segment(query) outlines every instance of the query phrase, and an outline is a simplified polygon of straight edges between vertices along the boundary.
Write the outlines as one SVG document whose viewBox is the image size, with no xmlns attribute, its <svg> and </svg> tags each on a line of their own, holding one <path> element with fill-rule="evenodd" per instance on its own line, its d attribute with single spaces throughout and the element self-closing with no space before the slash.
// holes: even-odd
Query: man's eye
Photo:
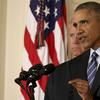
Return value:
<svg viewBox="0 0 100 100">
<path fill-rule="evenodd" d="M 87 24 L 89 22 L 86 20 L 82 20 L 81 19 L 80 24 Z"/>
<path fill-rule="evenodd" d="M 74 33 L 70 33 L 70 37 L 74 37 Z"/>
</svg>

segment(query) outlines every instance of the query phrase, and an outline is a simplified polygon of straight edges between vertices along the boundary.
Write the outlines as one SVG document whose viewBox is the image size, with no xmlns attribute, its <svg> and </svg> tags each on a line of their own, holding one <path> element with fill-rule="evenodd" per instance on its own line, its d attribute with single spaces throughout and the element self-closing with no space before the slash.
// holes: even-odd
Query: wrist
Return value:
<svg viewBox="0 0 100 100">
<path fill-rule="evenodd" d="M 87 100 L 93 100 L 93 95 L 92 97 L 91 92 L 88 96 Z"/>
<path fill-rule="evenodd" d="M 90 93 L 89 95 L 85 95 L 83 96 L 83 100 L 93 100 L 93 97 Z"/>
</svg>

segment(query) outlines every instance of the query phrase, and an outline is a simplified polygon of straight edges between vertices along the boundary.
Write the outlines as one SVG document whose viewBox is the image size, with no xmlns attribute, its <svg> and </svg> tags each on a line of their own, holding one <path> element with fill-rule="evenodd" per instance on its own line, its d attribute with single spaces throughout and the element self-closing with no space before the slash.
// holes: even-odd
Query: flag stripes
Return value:
<svg viewBox="0 0 100 100">
<path fill-rule="evenodd" d="M 46 39 L 44 41 L 44 46 L 40 47 L 37 50 L 36 46 L 35 39 L 37 31 L 37 25 L 38 23 L 33 13 L 34 9 L 30 8 L 29 9 L 27 19 L 26 28 L 25 26 L 24 40 L 24 44 L 23 59 L 22 66 L 23 70 L 27 70 L 32 66 L 38 64 L 46 65 L 50 63 L 53 63 L 56 67 L 59 64 L 64 62 L 65 60 L 65 49 L 67 45 L 65 47 L 65 38 L 67 38 L 65 34 L 66 34 L 67 30 L 66 32 L 66 8 L 65 3 L 62 7 L 60 4 L 60 6 L 62 10 L 63 16 L 61 13 L 59 17 L 59 19 L 57 13 L 58 13 L 55 7 L 52 8 L 55 8 L 55 15 L 56 15 L 58 19 L 55 22 L 54 28 L 48 35 L 48 37 L 46 34 Z M 44 76 L 38 81 L 37 82 L 37 87 L 35 89 L 35 100 L 43 100 L 45 89 L 46 91 L 46 86 L 48 78 L 48 76 Z M 29 100 L 29 98 L 25 90 L 21 89 L 21 91 L 23 95 L 23 100 Z M 48 16 L 53 10 L 50 10 L 46 9 L 45 12 Z M 55 0 L 55 4 L 56 2 L 58 6 L 58 3 L 62 2 L 62 0 Z M 44 22 L 46 28 L 49 28 L 49 25 L 48 27 L 46 22 L 45 24 Z M 26 82 L 24 81 L 23 80 L 23 85 L 26 86 Z M 38 9 L 36 11 L 37 11 L 37 15 L 38 13 Z M 51 1 L 46 0 L 49 2 Z M 30 0 L 30 4 L 31 2 L 31 0 Z M 49 10 L 50 12 L 50 13 L 48 12 Z M 49 5 L 44 5 L 47 6 Z M 38 4 L 37 2 L 36 4 Z M 43 21 L 45 22 L 45 20 Z M 31 6 L 32 8 L 32 5 Z M 38 5 L 37 7 L 38 8 Z M 53 26 L 53 23 L 52 24 Z"/>
</svg>

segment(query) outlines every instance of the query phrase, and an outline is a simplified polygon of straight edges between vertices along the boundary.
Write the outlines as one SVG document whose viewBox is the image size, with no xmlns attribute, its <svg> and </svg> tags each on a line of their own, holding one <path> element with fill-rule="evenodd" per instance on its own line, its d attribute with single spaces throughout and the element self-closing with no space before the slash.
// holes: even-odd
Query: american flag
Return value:
<svg viewBox="0 0 100 100">
<path fill-rule="evenodd" d="M 67 43 L 65 38 L 67 38 L 66 35 L 67 31 L 66 30 L 66 4 L 64 0 L 30 0 L 29 10 L 28 12 L 27 21 L 25 29 L 24 38 L 24 46 L 23 57 L 22 66 L 23 70 L 27 70 L 32 66 L 36 65 L 37 64 L 48 65 L 46 64 L 52 63 L 56 66 L 59 64 L 64 62 L 65 60 L 65 54 Z M 37 82 L 37 86 L 35 89 L 35 100 L 43 100 L 46 87 L 47 79 L 48 81 L 48 76 L 44 76 Z M 21 100 L 29 100 L 29 98 L 25 90 L 21 89 L 22 97 L 21 95 Z M 25 85 L 25 82 L 22 83 Z"/>
</svg>

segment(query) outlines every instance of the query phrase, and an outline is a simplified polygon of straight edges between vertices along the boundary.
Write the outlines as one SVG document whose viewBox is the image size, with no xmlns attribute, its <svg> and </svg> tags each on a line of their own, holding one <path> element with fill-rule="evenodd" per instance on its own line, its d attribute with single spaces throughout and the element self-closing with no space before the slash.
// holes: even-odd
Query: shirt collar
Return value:
<svg viewBox="0 0 100 100">
<path fill-rule="evenodd" d="M 100 63 L 100 46 L 98 49 L 94 50 L 91 48 L 90 51 L 90 57 L 89 62 L 91 58 L 91 56 L 94 51 L 99 55 L 97 59 L 98 64 L 97 69 L 99 67 Z"/>
<path fill-rule="evenodd" d="M 100 46 L 98 49 L 94 50 L 91 48 L 90 55 L 91 56 L 94 51 L 100 56 Z"/>
</svg>

